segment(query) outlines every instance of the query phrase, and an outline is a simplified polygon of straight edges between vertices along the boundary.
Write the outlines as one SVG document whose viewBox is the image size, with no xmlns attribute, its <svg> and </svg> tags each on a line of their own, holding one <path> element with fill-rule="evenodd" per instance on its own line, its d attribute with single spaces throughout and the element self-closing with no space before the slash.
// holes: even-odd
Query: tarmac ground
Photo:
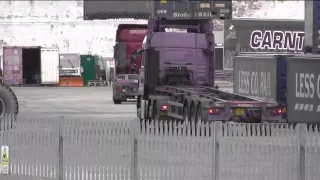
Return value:
<svg viewBox="0 0 320 180">
<path fill-rule="evenodd" d="M 25 116 L 50 117 L 57 117 L 62 115 L 66 117 L 70 117 L 80 119 L 114 119 L 112 120 L 121 119 L 132 119 L 136 116 L 135 102 L 127 102 L 119 105 L 115 105 L 112 100 L 112 89 L 109 87 L 12 87 L 13 90 L 17 96 L 19 103 L 19 115 Z"/>
<path fill-rule="evenodd" d="M 100 119 L 113 120 L 124 119 L 128 120 L 136 118 L 136 102 L 127 102 L 117 105 L 114 104 L 112 100 L 112 88 L 108 86 L 106 87 L 11 87 L 17 96 L 19 103 L 19 115 L 31 117 L 37 117 L 41 118 L 50 117 L 57 117 L 62 116 L 79 119 Z M 232 91 L 232 86 L 219 83 L 222 90 Z"/>
</svg>

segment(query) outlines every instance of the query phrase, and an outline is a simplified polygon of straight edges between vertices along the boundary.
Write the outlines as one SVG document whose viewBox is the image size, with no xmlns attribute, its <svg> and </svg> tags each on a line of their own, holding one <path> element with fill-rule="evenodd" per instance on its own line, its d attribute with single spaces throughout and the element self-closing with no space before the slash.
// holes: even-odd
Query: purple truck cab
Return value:
<svg viewBox="0 0 320 180">
<path fill-rule="evenodd" d="M 278 110 L 278 104 L 267 102 L 233 93 L 225 92 L 216 88 L 214 80 L 215 71 L 214 36 L 212 33 L 212 20 L 206 21 L 198 21 L 198 29 L 191 25 L 181 25 L 186 28 L 188 32 L 166 32 L 162 29 L 155 31 L 149 31 L 142 52 L 142 62 L 139 79 L 139 90 L 137 102 L 138 117 L 142 119 L 147 119 L 151 118 L 158 119 L 179 119 L 185 121 L 199 121 L 216 120 L 227 121 L 250 122 L 279 122 L 282 115 Z M 160 26 L 152 24 L 153 22 L 149 20 L 149 27 Z M 180 22 L 176 22 L 178 28 Z M 164 27 L 166 22 L 162 21 Z"/>
</svg>

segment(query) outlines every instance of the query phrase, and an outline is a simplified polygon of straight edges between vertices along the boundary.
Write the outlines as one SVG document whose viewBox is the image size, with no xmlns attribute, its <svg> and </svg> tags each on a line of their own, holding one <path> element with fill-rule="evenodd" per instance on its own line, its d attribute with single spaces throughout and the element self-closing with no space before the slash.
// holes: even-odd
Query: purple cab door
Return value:
<svg viewBox="0 0 320 180">
<path fill-rule="evenodd" d="M 22 63 L 22 49 L 17 47 L 4 47 L 3 56 L 3 81 L 5 84 L 12 85 L 17 85 L 22 84 L 23 80 Z"/>
</svg>

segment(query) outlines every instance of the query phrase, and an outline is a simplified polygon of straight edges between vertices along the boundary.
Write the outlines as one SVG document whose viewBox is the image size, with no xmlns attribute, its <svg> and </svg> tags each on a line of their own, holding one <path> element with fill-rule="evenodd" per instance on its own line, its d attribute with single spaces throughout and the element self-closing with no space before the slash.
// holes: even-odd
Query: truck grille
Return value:
<svg viewBox="0 0 320 180">
<path fill-rule="evenodd" d="M 137 83 L 134 83 L 130 84 L 127 86 L 126 87 L 127 92 L 130 93 L 137 93 L 138 89 L 138 84 Z"/>
</svg>

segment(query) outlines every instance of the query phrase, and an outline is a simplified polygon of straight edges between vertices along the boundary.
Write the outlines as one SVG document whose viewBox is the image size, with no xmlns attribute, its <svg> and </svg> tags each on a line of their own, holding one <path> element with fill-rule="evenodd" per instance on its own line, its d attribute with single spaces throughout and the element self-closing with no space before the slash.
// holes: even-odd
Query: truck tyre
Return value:
<svg viewBox="0 0 320 180">
<path fill-rule="evenodd" d="M 120 100 L 113 100 L 114 104 L 121 104 L 123 102 Z"/>
<path fill-rule="evenodd" d="M 0 83 L 0 116 L 7 115 L 17 115 L 19 110 L 19 107 L 17 98 L 14 92 L 13 92 L 11 88 L 4 84 Z"/>
</svg>

